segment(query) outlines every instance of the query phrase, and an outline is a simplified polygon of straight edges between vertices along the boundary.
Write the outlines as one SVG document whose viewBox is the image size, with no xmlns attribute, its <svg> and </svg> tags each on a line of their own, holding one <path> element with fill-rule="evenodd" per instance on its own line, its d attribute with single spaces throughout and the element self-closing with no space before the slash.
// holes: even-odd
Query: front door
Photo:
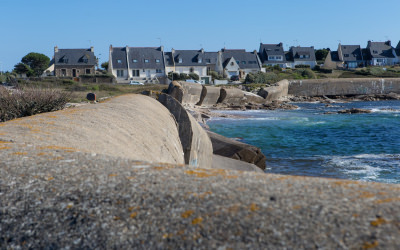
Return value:
<svg viewBox="0 0 400 250">
<path fill-rule="evenodd" d="M 146 75 L 149 79 L 151 76 L 150 70 L 148 70 L 146 71 Z"/>
<path fill-rule="evenodd" d="M 72 73 L 73 77 L 76 77 L 76 69 L 72 69 Z"/>
</svg>

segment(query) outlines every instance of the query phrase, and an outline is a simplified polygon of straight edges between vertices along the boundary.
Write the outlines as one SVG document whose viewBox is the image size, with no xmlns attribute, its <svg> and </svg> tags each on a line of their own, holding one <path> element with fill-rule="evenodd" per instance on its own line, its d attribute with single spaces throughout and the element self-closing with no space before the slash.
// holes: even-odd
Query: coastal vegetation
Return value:
<svg viewBox="0 0 400 250">
<path fill-rule="evenodd" d="M 30 76 L 40 76 L 48 67 L 50 62 L 50 58 L 45 55 L 44 54 L 31 52 L 22 58 L 20 63 L 16 64 L 14 68 L 15 72 L 18 74 L 25 74 L 29 77 Z"/>
</svg>

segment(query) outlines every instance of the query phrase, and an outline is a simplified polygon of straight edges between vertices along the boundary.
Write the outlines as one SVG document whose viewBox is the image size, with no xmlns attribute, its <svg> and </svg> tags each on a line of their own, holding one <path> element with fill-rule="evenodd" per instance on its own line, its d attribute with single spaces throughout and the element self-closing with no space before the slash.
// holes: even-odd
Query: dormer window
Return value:
<svg viewBox="0 0 400 250">
<path fill-rule="evenodd" d="M 374 50 L 373 49 L 373 54 L 378 54 L 378 51 Z"/>
<path fill-rule="evenodd" d="M 237 59 L 236 63 L 239 64 L 240 63 Z"/>
<path fill-rule="evenodd" d="M 139 61 L 137 59 L 133 59 L 132 61 L 133 63 L 137 63 Z"/>
<path fill-rule="evenodd" d="M 88 59 L 87 58 L 83 58 L 83 62 L 86 63 L 88 63 Z"/>
<path fill-rule="evenodd" d="M 145 63 L 149 63 L 149 60 L 147 59 L 144 60 Z"/>
<path fill-rule="evenodd" d="M 182 58 L 179 58 L 178 61 L 178 63 L 182 63 L 183 62 Z"/>
<path fill-rule="evenodd" d="M 202 58 L 199 58 L 198 61 L 198 63 L 202 63 Z"/>
<path fill-rule="evenodd" d="M 117 62 L 119 64 L 123 63 L 122 62 L 122 60 L 118 59 Z"/>
<path fill-rule="evenodd" d="M 344 54 L 344 57 L 349 57 L 349 54 Z"/>
<path fill-rule="evenodd" d="M 211 60 L 210 59 L 206 59 L 206 63 L 211 63 Z"/>
<path fill-rule="evenodd" d="M 61 61 L 64 63 L 68 63 L 68 59 L 67 58 L 63 58 Z"/>
<path fill-rule="evenodd" d="M 245 64 L 246 64 L 246 61 L 243 61 L 240 63 Z"/>
<path fill-rule="evenodd" d="M 160 59 L 156 59 L 155 61 L 156 63 L 160 63 Z"/>
</svg>

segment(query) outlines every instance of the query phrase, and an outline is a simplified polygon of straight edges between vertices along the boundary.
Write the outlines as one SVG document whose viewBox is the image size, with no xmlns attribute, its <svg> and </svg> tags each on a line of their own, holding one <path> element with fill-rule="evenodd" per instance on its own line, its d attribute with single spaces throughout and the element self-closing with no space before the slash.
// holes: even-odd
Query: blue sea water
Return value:
<svg viewBox="0 0 400 250">
<path fill-rule="evenodd" d="M 400 183 L 400 101 L 381 101 L 377 102 L 334 103 L 332 107 L 319 103 L 295 103 L 300 108 L 296 110 L 252 111 L 222 111 L 226 113 L 238 115 L 245 117 L 240 119 L 222 118 L 214 118 L 208 121 L 211 130 L 227 137 L 236 138 L 246 143 L 260 147 L 267 158 L 267 173 L 326 177 L 392 183 Z M 323 114 L 351 108 L 369 109 L 373 113 L 363 114 Z"/>
</svg>

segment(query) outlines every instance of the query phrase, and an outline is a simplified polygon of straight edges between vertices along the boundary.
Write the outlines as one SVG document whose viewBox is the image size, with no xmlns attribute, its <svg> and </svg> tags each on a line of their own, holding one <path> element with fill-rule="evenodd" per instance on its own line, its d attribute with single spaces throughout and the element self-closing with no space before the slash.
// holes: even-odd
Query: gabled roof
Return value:
<svg viewBox="0 0 400 250">
<path fill-rule="evenodd" d="M 298 46 L 296 47 L 292 47 L 290 48 L 292 60 L 297 61 L 316 61 L 315 52 L 314 47 L 302 47 Z"/>
<path fill-rule="evenodd" d="M 162 47 L 112 47 L 112 62 L 113 68 L 120 68 L 127 69 L 127 59 L 129 62 L 129 69 L 164 69 L 164 63 Z"/>
<path fill-rule="evenodd" d="M 368 41 L 367 49 L 368 49 L 370 57 L 373 58 L 394 58 L 393 52 L 392 49 L 393 49 L 390 43 L 390 41 L 382 42 L 374 42 Z"/>
<path fill-rule="evenodd" d="M 334 62 L 340 62 L 338 52 L 336 51 L 330 51 L 329 53 L 331 57 L 331 60 Z"/>
<path fill-rule="evenodd" d="M 79 66 L 77 65 L 83 66 L 85 65 L 92 66 L 96 65 L 96 58 L 94 53 L 92 49 L 58 49 L 56 46 L 54 54 L 54 59 L 55 65 L 74 65 Z"/>
<path fill-rule="evenodd" d="M 225 62 L 224 63 L 228 60 L 233 57 L 241 69 L 256 69 L 261 67 L 259 64 L 259 60 L 258 56 L 256 52 L 247 52 L 243 49 L 233 50 L 221 49 L 222 55 L 222 62 Z"/>
<path fill-rule="evenodd" d="M 129 51 L 128 55 L 129 65 L 131 69 L 164 69 L 165 67 L 164 65 L 163 52 L 161 47 L 129 47 Z"/>
<path fill-rule="evenodd" d="M 343 60 L 344 62 L 355 61 L 361 61 L 363 60 L 362 53 L 360 45 L 343 45 L 339 44 L 339 46 L 342 52 Z"/>
<path fill-rule="evenodd" d="M 172 51 L 175 63 L 175 66 L 204 66 L 206 65 L 205 60 L 205 54 L 204 50 L 174 50 Z"/>
<path fill-rule="evenodd" d="M 270 63 L 275 63 L 273 62 L 279 63 L 283 63 L 286 61 L 284 52 L 283 45 L 282 43 L 276 44 L 264 44 L 260 43 L 260 47 L 259 52 L 260 58 L 263 63 L 266 61 L 267 61 Z M 283 60 L 284 61 L 280 61 L 268 60 L 268 56 L 282 56 Z"/>
</svg>

